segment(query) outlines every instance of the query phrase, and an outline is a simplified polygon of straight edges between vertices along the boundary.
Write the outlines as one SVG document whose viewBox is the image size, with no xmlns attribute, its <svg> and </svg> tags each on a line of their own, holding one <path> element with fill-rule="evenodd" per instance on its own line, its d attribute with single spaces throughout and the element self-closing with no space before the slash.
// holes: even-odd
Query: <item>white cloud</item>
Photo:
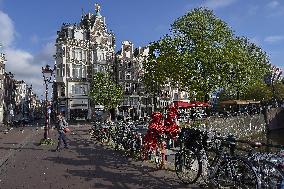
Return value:
<svg viewBox="0 0 284 189">
<path fill-rule="evenodd" d="M 6 71 L 11 72 L 15 74 L 15 78 L 19 80 L 24 80 L 28 85 L 32 84 L 35 93 L 39 95 L 44 94 L 43 80 L 41 70 L 41 68 L 47 64 L 52 65 L 50 66 L 54 65 L 54 60 L 52 55 L 54 54 L 54 45 L 51 43 L 47 43 L 39 53 L 34 55 L 22 50 L 10 48 L 5 50 L 7 62 L 6 63 Z"/>
<path fill-rule="evenodd" d="M 271 8 L 275 8 L 279 6 L 279 2 L 277 1 L 272 1 L 268 3 L 267 6 L 267 7 Z"/>
<path fill-rule="evenodd" d="M 41 91 L 43 81 L 39 80 L 41 79 L 41 65 L 39 64 L 34 64 L 34 56 L 29 53 L 25 51 L 14 49 L 6 49 L 6 60 L 7 58 L 6 67 L 6 71 L 8 72 L 12 72 L 15 76 L 15 78 L 19 80 L 23 80 L 28 84 L 32 84 L 34 89 L 39 92 L 40 91 Z"/>
<path fill-rule="evenodd" d="M 16 33 L 13 21 L 12 21 L 8 15 L 1 11 L 0 12 L 0 43 L 3 44 L 3 50 L 6 55 L 7 60 L 5 70 L 7 72 L 12 72 L 17 80 L 24 80 L 28 85 L 32 84 L 34 89 L 35 93 L 39 95 L 44 94 L 43 80 L 41 71 L 41 67 L 47 64 L 52 65 L 54 64 L 53 55 L 55 51 L 54 43 L 49 42 L 44 46 L 40 52 L 34 55 L 24 50 L 19 49 L 14 47 L 13 43 L 16 39 L 15 40 Z M 35 42 L 39 39 L 35 34 L 31 39 Z"/>
<path fill-rule="evenodd" d="M 283 5 L 281 5 L 280 1 L 273 0 L 275 1 L 272 1 L 266 4 L 266 7 L 269 12 L 269 14 L 267 14 L 268 19 L 269 18 L 274 17 L 283 17 L 284 13 L 284 9 Z"/>
<path fill-rule="evenodd" d="M 276 43 L 280 41 L 284 40 L 284 36 L 276 35 L 274 36 L 269 36 L 264 39 L 265 42 L 270 43 Z"/>
<path fill-rule="evenodd" d="M 237 0 L 208 0 L 202 5 L 204 6 L 212 9 L 216 9 L 226 7 L 234 3 Z"/>
<path fill-rule="evenodd" d="M 1 11 L 0 12 L 0 44 L 1 42 L 3 46 L 10 46 L 14 40 L 15 35 L 15 31 L 13 22 L 8 15 Z"/>
</svg>

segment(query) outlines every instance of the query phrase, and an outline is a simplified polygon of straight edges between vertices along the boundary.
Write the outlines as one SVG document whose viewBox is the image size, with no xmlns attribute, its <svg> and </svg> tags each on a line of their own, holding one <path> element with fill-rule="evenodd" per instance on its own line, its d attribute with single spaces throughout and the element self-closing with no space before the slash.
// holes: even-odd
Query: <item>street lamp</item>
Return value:
<svg viewBox="0 0 284 189">
<path fill-rule="evenodd" d="M 276 107 L 278 106 L 277 103 L 277 101 L 275 91 L 275 81 L 276 83 L 279 79 L 282 73 L 282 70 L 281 69 L 274 66 L 272 68 L 271 84 L 272 85 L 273 99 L 274 102 L 273 102 Z"/>
<path fill-rule="evenodd" d="M 53 69 L 51 69 L 49 65 L 46 65 L 46 67 L 42 67 L 42 71 L 45 87 L 45 104 L 46 102 L 45 107 L 46 105 L 45 114 L 45 120 L 44 135 L 44 139 L 48 139 L 49 133 L 49 124 L 48 117 L 49 119 L 48 112 L 49 114 L 48 109 L 48 84 L 52 83 L 52 76 L 54 72 L 55 68 L 55 65 Z"/>
</svg>

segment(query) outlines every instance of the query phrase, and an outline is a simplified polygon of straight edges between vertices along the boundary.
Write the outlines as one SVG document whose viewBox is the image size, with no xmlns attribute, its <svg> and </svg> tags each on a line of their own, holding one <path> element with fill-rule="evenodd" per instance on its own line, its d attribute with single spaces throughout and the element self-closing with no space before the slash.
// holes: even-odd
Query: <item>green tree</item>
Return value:
<svg viewBox="0 0 284 189">
<path fill-rule="evenodd" d="M 230 91 L 234 99 L 246 99 L 246 94 L 245 94 L 248 90 L 252 90 L 253 87 L 260 88 L 264 89 L 264 83 L 263 79 L 265 75 L 269 72 L 269 61 L 268 57 L 264 51 L 253 43 L 250 42 L 247 38 L 243 37 L 236 37 L 232 42 L 234 43 L 229 46 L 229 49 L 231 49 L 231 53 L 230 65 L 228 69 L 229 73 L 227 76 L 227 81 L 225 85 L 223 85 L 223 89 Z"/>
<path fill-rule="evenodd" d="M 123 96 L 123 92 L 120 86 L 113 81 L 109 75 L 110 74 L 100 72 L 95 74 L 92 82 L 91 85 L 89 96 L 90 97 L 93 104 L 98 105 L 103 105 L 106 110 L 110 110 L 116 108 L 120 103 Z"/>
<path fill-rule="evenodd" d="M 236 37 L 228 24 L 215 16 L 211 10 L 201 8 L 197 8 L 176 20 L 171 27 L 171 34 L 163 37 L 159 40 L 150 44 L 149 56 L 145 64 L 145 72 L 144 81 L 146 86 L 156 84 L 163 84 L 168 81 L 174 86 L 182 90 L 187 90 L 201 100 L 209 101 L 209 94 L 218 89 L 222 88 L 231 93 L 236 94 L 236 98 L 240 98 L 248 86 L 252 85 L 256 81 L 262 80 L 263 75 L 267 72 L 268 64 L 268 57 L 261 49 L 244 37 Z"/>
<path fill-rule="evenodd" d="M 272 91 L 271 87 L 266 84 L 263 82 L 257 82 L 252 85 L 250 85 L 247 89 L 244 94 L 245 99 L 251 100 L 264 101 L 268 101 L 272 99 Z"/>
<path fill-rule="evenodd" d="M 153 53 L 150 53 L 148 57 L 145 59 L 144 64 L 144 69 L 145 71 L 142 80 L 146 88 L 147 93 L 151 94 L 154 100 L 154 109 L 156 112 L 157 106 L 156 98 L 160 93 L 163 85 L 167 82 L 168 74 L 167 70 L 164 66 L 166 65 L 158 63 L 162 57 L 157 57 L 157 52 L 153 52 L 155 49 L 163 48 L 166 50 L 172 48 L 167 48 L 166 45 L 170 45 L 170 43 L 160 41 L 160 43 L 152 43 L 149 47 L 149 51 L 152 51 Z"/>
<path fill-rule="evenodd" d="M 283 83 L 280 81 L 279 81 L 275 83 L 275 98 L 278 100 L 282 100 L 283 102 L 284 98 L 284 83 Z"/>
</svg>

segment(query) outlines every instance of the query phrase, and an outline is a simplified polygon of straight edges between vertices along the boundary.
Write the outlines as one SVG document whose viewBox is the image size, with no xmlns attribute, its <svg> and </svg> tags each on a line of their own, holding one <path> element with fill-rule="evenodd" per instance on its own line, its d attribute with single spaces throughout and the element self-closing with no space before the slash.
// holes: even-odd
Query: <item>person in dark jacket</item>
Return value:
<svg viewBox="0 0 284 189">
<path fill-rule="evenodd" d="M 66 136 L 64 130 L 64 129 L 68 127 L 68 124 L 63 114 L 64 113 L 59 113 L 59 115 L 57 117 L 58 120 L 57 121 L 56 129 L 57 129 L 59 135 L 58 140 L 58 144 L 56 150 L 57 151 L 59 151 L 61 146 L 63 140 L 64 145 L 64 148 L 68 149 L 69 148 L 66 140 Z"/>
</svg>

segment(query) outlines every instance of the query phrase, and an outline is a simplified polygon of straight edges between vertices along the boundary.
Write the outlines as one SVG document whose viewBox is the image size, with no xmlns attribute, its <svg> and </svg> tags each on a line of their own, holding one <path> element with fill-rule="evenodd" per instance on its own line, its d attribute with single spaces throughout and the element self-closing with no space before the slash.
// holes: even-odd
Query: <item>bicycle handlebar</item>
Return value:
<svg viewBox="0 0 284 189">
<path fill-rule="evenodd" d="M 234 138 L 234 136 L 232 135 L 230 135 L 226 137 L 215 137 L 215 139 L 223 140 L 223 141 L 225 140 L 227 142 L 233 142 L 238 143 L 247 144 L 253 148 L 268 147 L 275 148 L 284 149 L 284 146 L 283 145 L 273 144 L 268 144 L 263 142 L 255 141 L 252 142 L 252 141 L 238 139 Z"/>
</svg>

